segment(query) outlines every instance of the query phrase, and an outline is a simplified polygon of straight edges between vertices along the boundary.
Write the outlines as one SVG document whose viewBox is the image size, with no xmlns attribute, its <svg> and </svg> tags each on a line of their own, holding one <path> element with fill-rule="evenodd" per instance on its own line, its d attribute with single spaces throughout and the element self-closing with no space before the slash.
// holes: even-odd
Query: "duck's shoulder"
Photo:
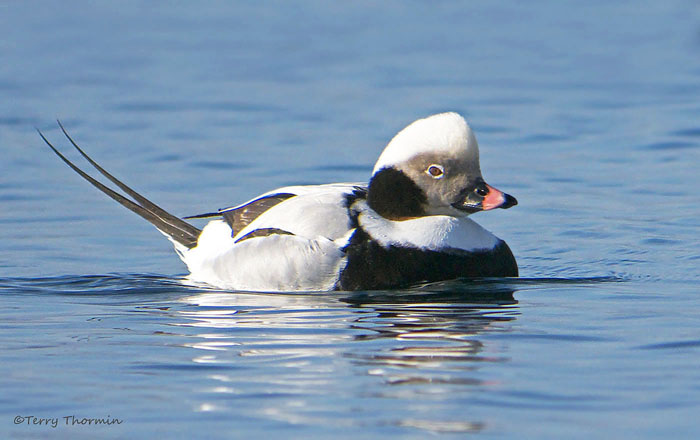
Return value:
<svg viewBox="0 0 700 440">
<path fill-rule="evenodd" d="M 258 204 L 266 200 L 278 199 L 280 202 L 293 197 L 321 195 L 330 193 L 343 194 L 351 193 L 359 190 L 367 192 L 367 185 L 363 183 L 328 183 L 330 184 L 308 185 L 296 185 L 281 187 L 263 193 L 243 203 L 224 208 L 218 210 L 218 213 L 232 212 L 240 209 Z"/>
<path fill-rule="evenodd" d="M 273 229 L 307 237 L 323 236 L 334 240 L 345 234 L 350 227 L 348 208 L 356 199 L 366 197 L 366 187 L 361 184 L 349 183 L 338 183 L 334 184 L 283 187 L 263 194 L 241 205 L 221 210 L 222 216 L 232 229 L 234 237 L 242 237 L 261 229 Z"/>
</svg>

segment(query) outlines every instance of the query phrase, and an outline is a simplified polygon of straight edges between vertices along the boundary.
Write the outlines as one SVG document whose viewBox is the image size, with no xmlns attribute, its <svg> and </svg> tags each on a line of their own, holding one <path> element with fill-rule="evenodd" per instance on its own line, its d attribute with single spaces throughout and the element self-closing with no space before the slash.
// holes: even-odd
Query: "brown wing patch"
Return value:
<svg viewBox="0 0 700 440">
<path fill-rule="evenodd" d="M 263 213 L 272 207 L 296 195 L 287 193 L 280 193 L 271 195 L 257 199 L 245 205 L 219 212 L 232 230 L 232 237 L 234 236 Z M 248 238 L 248 234 L 237 241 Z"/>
<path fill-rule="evenodd" d="M 276 228 L 259 228 L 261 229 L 256 229 L 246 234 L 242 237 L 235 241 L 235 244 L 245 240 L 256 237 L 262 237 L 272 235 L 295 235 L 290 232 Z"/>
</svg>

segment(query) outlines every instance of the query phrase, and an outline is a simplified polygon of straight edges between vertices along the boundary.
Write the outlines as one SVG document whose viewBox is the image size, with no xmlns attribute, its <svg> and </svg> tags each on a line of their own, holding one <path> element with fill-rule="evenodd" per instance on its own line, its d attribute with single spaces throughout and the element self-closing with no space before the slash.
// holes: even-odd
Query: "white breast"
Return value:
<svg viewBox="0 0 700 440">
<path fill-rule="evenodd" d="M 383 246 L 396 246 L 413 247 L 430 250 L 438 251 L 450 248 L 471 251 L 491 249 L 498 244 L 499 239 L 494 235 L 470 219 L 465 217 L 460 218 L 437 215 L 398 221 L 389 220 L 382 217 L 368 207 L 365 201 L 357 202 L 353 207 L 359 210 L 359 224 L 373 238 Z"/>
</svg>

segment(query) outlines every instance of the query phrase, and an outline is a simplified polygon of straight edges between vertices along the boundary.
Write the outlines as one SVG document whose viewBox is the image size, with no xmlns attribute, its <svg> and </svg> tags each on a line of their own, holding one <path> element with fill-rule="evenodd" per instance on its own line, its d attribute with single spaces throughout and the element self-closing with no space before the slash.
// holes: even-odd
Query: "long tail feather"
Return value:
<svg viewBox="0 0 700 440">
<path fill-rule="evenodd" d="M 221 217 L 223 213 L 216 211 L 218 212 L 213 212 L 183 217 L 183 219 L 201 219 L 208 218 Z"/>
<path fill-rule="evenodd" d="M 197 228 L 164 210 L 129 187 L 106 171 L 87 155 L 72 139 L 59 121 L 59 125 L 64 133 L 71 143 L 90 164 L 95 167 L 98 171 L 135 200 L 135 202 L 109 188 L 83 171 L 56 149 L 38 129 L 36 129 L 43 140 L 59 158 L 84 179 L 111 198 L 148 221 L 177 242 L 188 248 L 196 247 L 198 237 L 201 231 Z"/>
</svg>

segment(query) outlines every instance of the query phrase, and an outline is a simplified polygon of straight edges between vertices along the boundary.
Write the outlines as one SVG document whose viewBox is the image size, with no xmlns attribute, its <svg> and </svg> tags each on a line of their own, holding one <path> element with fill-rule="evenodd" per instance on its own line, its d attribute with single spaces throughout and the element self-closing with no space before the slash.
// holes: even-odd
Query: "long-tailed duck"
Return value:
<svg viewBox="0 0 700 440">
<path fill-rule="evenodd" d="M 150 222 L 173 243 L 176 251 L 189 270 L 191 280 L 226 289 L 265 291 L 312 291 L 388 289 L 420 283 L 467 277 L 514 277 L 518 275 L 517 263 L 507 244 L 467 217 L 475 212 L 517 205 L 517 199 L 486 184 L 480 170 L 478 144 L 472 130 L 460 115 L 450 112 L 435 115 L 415 121 L 397 134 L 388 144 L 377 161 L 368 184 L 343 183 L 309 186 L 289 186 L 271 191 L 240 205 L 182 219 L 167 212 L 119 181 L 89 157 L 73 140 L 62 126 L 63 133 L 84 158 L 105 177 L 122 190 L 123 195 L 99 182 L 72 163 L 39 133 L 48 146 L 78 174 L 113 199 Z M 201 230 L 183 219 L 214 218 Z"/>
</svg>

